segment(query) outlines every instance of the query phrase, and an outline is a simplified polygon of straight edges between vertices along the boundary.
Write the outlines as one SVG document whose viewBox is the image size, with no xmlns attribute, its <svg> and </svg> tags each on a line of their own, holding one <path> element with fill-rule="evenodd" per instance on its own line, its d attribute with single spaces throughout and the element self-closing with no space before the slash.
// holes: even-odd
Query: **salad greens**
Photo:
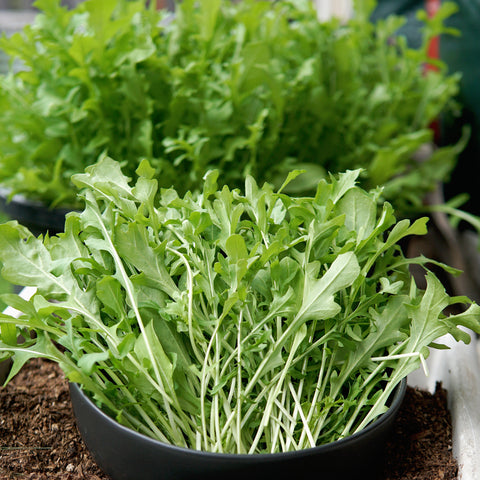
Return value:
<svg viewBox="0 0 480 480">
<path fill-rule="evenodd" d="M 386 410 L 388 398 L 399 381 L 419 366 L 446 333 L 466 343 L 471 339 L 466 327 L 480 334 L 480 307 L 465 297 L 448 297 L 439 279 L 428 268 L 428 258 L 406 258 L 398 244 L 405 236 L 426 234 L 426 219 L 397 221 L 389 202 L 376 209 L 380 190 L 366 191 L 357 185 L 362 171 L 353 169 L 319 182 L 314 197 L 294 197 L 283 192 L 300 172 L 292 171 L 278 191 L 247 176 L 243 190 L 217 187 L 218 171 L 207 172 L 202 191 L 181 195 L 173 188 L 159 190 L 154 168 L 145 160 L 139 166 L 136 180 L 130 183 L 117 162 L 104 155 L 98 163 L 72 178 L 86 202 L 83 211 L 68 213 L 64 234 L 37 238 L 15 221 L 0 225 L 0 254 L 4 277 L 15 284 L 36 287 L 36 294 L 28 301 L 11 294 L 2 298 L 21 313 L 18 318 L 0 313 L 0 355 L 14 359 L 8 382 L 31 357 L 43 357 L 58 362 L 70 381 L 77 382 L 101 407 L 121 423 L 163 441 L 205 451 L 239 453 L 262 453 L 294 450 L 332 442 L 362 429 Z M 417 288 L 408 268 L 416 264 L 426 268 L 426 290 Z M 445 313 L 454 303 L 465 307 L 458 313 Z M 26 343 L 16 342 L 21 334 Z"/>
<path fill-rule="evenodd" d="M 148 159 L 162 187 L 175 187 L 180 194 L 202 188 L 202 178 L 208 169 L 218 169 L 220 183 L 241 189 L 246 175 L 252 175 L 261 185 L 266 181 L 278 188 L 290 169 L 305 169 L 309 173 L 288 184 L 288 193 L 314 192 L 319 179 L 350 169 L 363 168 L 359 180 L 366 190 L 383 184 L 383 195 L 401 213 L 422 202 L 425 193 L 447 178 L 464 143 L 439 149 L 426 162 L 417 163 L 412 156 L 420 146 L 433 140 L 429 124 L 446 110 L 457 107 L 453 99 L 458 90 L 459 75 L 448 75 L 445 65 L 437 61 L 440 71 L 423 73 L 430 37 L 453 32 L 442 24 L 454 7 L 447 1 L 434 19 L 424 17 L 423 45 L 414 51 L 397 32 L 406 19 L 394 15 L 374 23 L 369 20 L 375 1 L 356 1 L 354 18 L 343 24 L 337 18 L 320 24 L 311 0 L 257 1 L 185 0 L 178 3 L 174 18 L 167 23 L 167 12 L 157 11 L 142 0 L 87 0 L 71 10 L 61 7 L 58 0 L 38 0 L 34 3 L 40 12 L 33 24 L 11 37 L 1 39 L 0 48 L 24 67 L 0 78 L 0 182 L 14 193 L 22 193 L 54 205 L 80 206 L 70 176 L 82 172 L 104 153 L 121 162 L 126 174 L 133 178 L 142 159 Z"/>
</svg>

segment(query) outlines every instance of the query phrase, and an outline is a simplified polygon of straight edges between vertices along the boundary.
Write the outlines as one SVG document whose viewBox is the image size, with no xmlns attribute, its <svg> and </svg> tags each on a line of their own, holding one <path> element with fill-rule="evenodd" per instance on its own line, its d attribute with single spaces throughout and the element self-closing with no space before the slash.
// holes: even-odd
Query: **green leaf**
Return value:
<svg viewBox="0 0 480 480">
<path fill-rule="evenodd" d="M 125 316 L 125 308 L 124 299 L 125 295 L 119 282 L 113 276 L 105 276 L 96 283 L 96 295 L 98 299 L 102 304 L 102 309 L 110 316 L 119 320 L 122 320 Z"/>
<path fill-rule="evenodd" d="M 186 346 L 181 334 L 176 329 L 175 323 L 161 319 L 157 317 L 157 318 L 153 320 L 153 326 L 157 336 L 163 347 L 166 354 L 170 357 L 174 356 L 176 360 L 176 366 L 184 371 L 188 371 L 193 363 L 193 360 Z"/>
<path fill-rule="evenodd" d="M 136 174 L 140 177 L 141 177 L 145 178 L 149 180 L 153 178 L 154 177 L 156 172 L 155 170 L 146 159 L 143 159 L 138 167 L 136 171 Z"/>
<path fill-rule="evenodd" d="M 1 341 L 8 345 L 15 346 L 16 346 L 17 342 L 17 331 L 15 325 L 11 324 L 3 323 L 1 324 L 0 325 L 0 337 Z"/>
<path fill-rule="evenodd" d="M 172 298 L 178 298 L 180 292 L 168 272 L 165 265 L 165 247 L 161 244 L 152 249 L 150 245 L 147 229 L 143 226 L 132 223 L 128 225 L 122 225 L 115 233 L 115 237 L 119 254 L 139 272 L 144 273 L 149 280 L 150 284 L 157 286 Z"/>
<path fill-rule="evenodd" d="M 203 41 L 207 42 L 211 40 L 214 34 L 217 20 L 220 8 L 222 3 L 221 0 L 206 0 L 202 6 L 201 13 L 198 20 L 201 27 L 201 37 Z"/>
<path fill-rule="evenodd" d="M 287 177 L 281 186 L 278 190 L 277 193 L 281 193 L 285 188 L 299 176 L 305 173 L 307 171 L 298 169 L 288 173 Z"/>
<path fill-rule="evenodd" d="M 347 192 L 339 201 L 336 206 L 338 212 L 345 215 L 345 220 L 344 225 L 347 230 L 356 232 L 358 240 L 363 240 L 369 237 L 374 229 L 376 220 L 376 214 L 377 204 L 368 193 L 358 188 L 353 188 Z"/>
<path fill-rule="evenodd" d="M 109 355 L 109 351 L 101 351 L 103 352 L 89 353 L 84 354 L 78 361 L 77 364 L 80 369 L 84 371 L 87 375 L 91 375 L 94 370 L 95 366 L 99 363 L 104 361 L 108 359 Z"/>
<path fill-rule="evenodd" d="M 13 283 L 17 282 L 25 286 L 42 287 L 46 289 L 52 294 L 61 294 L 65 293 L 65 288 L 57 277 L 51 273 L 52 265 L 51 258 L 41 239 L 37 239 L 25 228 L 21 226 L 15 221 L 0 225 L 0 259 L 3 263 L 2 276 L 7 280 Z"/>
<path fill-rule="evenodd" d="M 300 320 L 304 321 L 315 318 L 322 319 L 335 316 L 340 311 L 341 307 L 334 300 L 334 294 L 340 290 L 344 289 L 353 284 L 360 273 L 360 268 L 356 257 L 353 252 L 348 252 L 338 256 L 330 266 L 328 270 L 319 278 L 312 274 L 311 268 L 306 272 L 302 303 L 301 307 L 296 317 L 296 321 Z"/>
<path fill-rule="evenodd" d="M 20 346 L 16 346 L 0 343 L 0 352 L 7 351 L 14 353 L 13 359 L 13 363 L 4 384 L 7 385 L 10 381 L 21 369 L 27 362 L 33 358 L 46 358 L 52 360 L 58 360 L 52 354 L 53 349 L 49 338 L 41 332 L 33 344 L 30 342 L 27 344 Z"/>
<path fill-rule="evenodd" d="M 85 173 L 74 175 L 72 178 L 73 183 L 79 188 L 83 188 L 88 187 L 93 190 L 100 192 L 109 198 L 112 192 L 118 198 L 119 194 L 128 198 L 131 197 L 131 189 L 128 183 L 128 179 L 123 174 L 119 163 L 105 155 L 103 155 L 96 164 L 87 168 Z"/>
<path fill-rule="evenodd" d="M 226 241 L 226 251 L 229 258 L 235 263 L 236 263 L 240 260 L 248 258 L 248 254 L 245 242 L 242 236 L 238 234 L 235 234 L 228 237 Z"/>
<path fill-rule="evenodd" d="M 138 358 L 144 367 L 148 369 L 153 369 L 152 358 L 147 343 L 150 345 L 153 353 L 153 357 L 158 366 L 163 387 L 169 394 L 173 394 L 174 390 L 173 377 L 174 366 L 166 354 L 157 336 L 152 322 L 149 322 L 145 330 L 145 335 L 141 334 L 137 337 L 134 348 L 135 353 Z"/>
</svg>

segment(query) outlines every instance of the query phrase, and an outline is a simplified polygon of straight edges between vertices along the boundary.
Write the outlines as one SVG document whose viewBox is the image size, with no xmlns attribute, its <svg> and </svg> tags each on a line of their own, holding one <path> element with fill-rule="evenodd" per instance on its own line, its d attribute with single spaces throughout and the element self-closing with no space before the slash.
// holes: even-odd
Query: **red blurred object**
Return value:
<svg viewBox="0 0 480 480">
<path fill-rule="evenodd" d="M 431 39 L 428 48 L 428 54 L 429 58 L 434 59 L 440 59 L 440 39 L 438 36 Z M 425 8 L 429 17 L 432 18 L 437 13 L 439 9 L 441 4 L 441 0 L 425 0 Z M 440 124 L 438 118 L 431 123 L 430 128 L 434 131 L 434 135 L 435 143 L 438 143 L 440 138 Z M 425 66 L 425 72 L 432 71 L 438 71 L 438 67 L 428 62 Z"/>
<path fill-rule="evenodd" d="M 436 59 L 440 59 L 440 41 L 439 36 L 432 38 L 428 47 L 428 54 L 429 58 Z M 441 4 L 441 0 L 426 0 L 425 7 L 427 13 L 430 19 L 437 14 Z M 432 70 L 436 71 L 439 69 L 435 65 L 429 64 L 425 65 L 426 70 Z"/>
<path fill-rule="evenodd" d="M 167 0 L 156 0 L 156 5 L 157 9 L 166 9 L 168 5 L 166 4 L 168 3 Z"/>
</svg>

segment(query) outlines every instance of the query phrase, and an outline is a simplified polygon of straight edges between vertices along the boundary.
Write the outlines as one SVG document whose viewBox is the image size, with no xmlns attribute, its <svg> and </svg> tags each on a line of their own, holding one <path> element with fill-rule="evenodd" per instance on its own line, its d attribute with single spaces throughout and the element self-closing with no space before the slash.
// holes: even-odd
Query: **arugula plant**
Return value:
<svg viewBox="0 0 480 480">
<path fill-rule="evenodd" d="M 435 188 L 438 181 L 446 181 L 463 143 L 438 149 L 429 160 L 418 164 L 411 157 L 422 144 L 432 141 L 431 121 L 457 105 L 452 100 L 458 90 L 459 75 L 449 75 L 444 64 L 437 62 L 440 71 L 423 73 L 430 37 L 451 32 L 442 23 L 452 11 L 452 4 L 446 1 L 435 19 L 424 18 L 423 46 L 414 51 L 397 32 L 406 19 L 393 15 L 374 24 L 368 19 L 375 5 L 373 1 L 356 2 L 355 17 L 344 24 L 335 19 L 321 24 L 310 0 L 223 2 L 219 0 L 186 0 L 178 3 L 174 20 L 165 23 L 165 12 L 159 12 L 142 0 L 87 0 L 71 11 L 61 7 L 58 0 L 36 0 L 35 5 L 41 11 L 33 24 L 9 38 L 0 39 L 0 48 L 23 65 L 23 70 L 0 77 L 0 182 L 15 192 L 43 199 L 46 203 L 79 206 L 70 177 L 96 162 L 102 152 L 121 162 L 127 175 L 133 177 L 142 159 L 148 159 L 163 187 L 175 187 L 180 194 L 202 188 L 202 178 L 208 169 L 220 170 L 219 180 L 231 188 L 241 188 L 248 173 L 262 185 L 265 180 L 278 188 L 290 169 L 306 169 L 308 174 L 287 185 L 290 193 L 314 192 L 318 180 L 338 171 L 362 168 L 361 183 L 367 190 L 382 184 L 384 196 L 401 212 L 421 204 L 426 192 Z"/>
<path fill-rule="evenodd" d="M 86 201 L 84 211 L 68 213 L 64 234 L 36 238 L 16 221 L 0 225 L 0 254 L 4 277 L 15 284 L 36 287 L 36 293 L 28 302 L 15 295 L 4 295 L 2 299 L 22 313 L 18 318 L 0 314 L 0 353 L 14 359 L 8 382 L 31 357 L 43 357 L 59 363 L 69 381 L 78 382 L 102 409 L 125 425 L 162 441 L 205 451 L 239 453 L 263 453 L 296 450 L 331 442 L 360 430 L 386 411 L 388 398 L 401 379 L 417 368 L 446 333 L 467 344 L 470 338 L 467 328 L 480 333 L 480 307 L 465 297 L 449 297 L 437 277 L 427 269 L 428 258 L 405 258 L 398 244 L 404 237 L 426 233 L 426 219 L 397 221 L 390 203 L 377 210 L 378 190 L 368 192 L 357 185 L 361 170 L 348 171 L 319 183 L 314 197 L 292 197 L 282 191 L 300 172 L 292 172 L 277 192 L 266 183 L 261 187 L 248 175 L 243 190 L 217 187 L 218 170 L 207 173 L 202 192 L 180 196 L 175 189 L 158 189 L 154 168 L 145 161 L 139 166 L 137 180 L 131 184 L 117 163 L 105 156 L 99 163 L 72 178 Z M 417 288 L 408 270 L 412 264 L 426 267 L 426 290 Z M 464 306 L 459 313 L 445 313 L 454 303 Z M 27 341 L 16 343 L 20 333 Z"/>
</svg>

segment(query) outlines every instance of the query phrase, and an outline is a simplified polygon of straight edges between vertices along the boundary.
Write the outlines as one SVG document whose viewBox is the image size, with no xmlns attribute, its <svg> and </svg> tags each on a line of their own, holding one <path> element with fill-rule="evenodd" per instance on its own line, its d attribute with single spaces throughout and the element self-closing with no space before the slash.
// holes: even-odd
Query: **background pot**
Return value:
<svg viewBox="0 0 480 480">
<path fill-rule="evenodd" d="M 390 409 L 364 430 L 349 437 L 330 444 L 294 452 L 267 454 L 244 455 L 201 452 L 166 444 L 147 437 L 121 425 L 101 411 L 80 389 L 77 384 L 70 384 L 70 393 L 74 412 L 80 432 L 87 447 L 100 467 L 114 480 L 148 480 L 159 479 L 166 480 L 207 479 L 212 480 L 246 478 L 253 480 L 269 478 L 284 479 L 305 478 L 311 476 L 317 479 L 339 480 L 365 477 L 370 479 L 379 478 L 383 465 L 383 452 L 386 440 L 392 429 L 406 390 L 405 378 L 394 392 Z"/>
<path fill-rule="evenodd" d="M 44 234 L 48 231 L 51 235 L 59 233 L 64 231 L 65 215 L 71 210 L 64 208 L 60 208 L 50 209 L 40 202 L 31 200 L 21 195 L 16 195 L 8 202 L 8 190 L 0 188 L 0 209 L 10 218 L 16 220 L 21 224 L 29 228 L 34 235 Z"/>
</svg>

